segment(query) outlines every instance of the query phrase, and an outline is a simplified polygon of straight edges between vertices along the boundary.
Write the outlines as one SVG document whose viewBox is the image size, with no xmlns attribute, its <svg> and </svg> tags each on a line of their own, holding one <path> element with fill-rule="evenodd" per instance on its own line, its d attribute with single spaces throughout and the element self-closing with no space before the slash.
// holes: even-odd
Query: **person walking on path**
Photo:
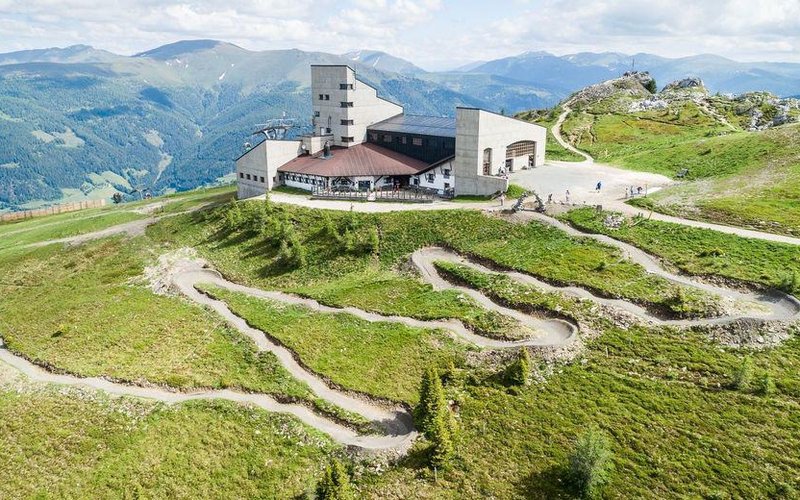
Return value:
<svg viewBox="0 0 800 500">
<path fill-rule="evenodd" d="M 565 201 L 568 205 L 570 202 L 570 192 L 567 188 L 565 196 Z"/>
<path fill-rule="evenodd" d="M 599 193 L 600 193 L 602 185 L 602 182 L 600 181 L 598 181 L 596 185 L 596 192 Z"/>
</svg>

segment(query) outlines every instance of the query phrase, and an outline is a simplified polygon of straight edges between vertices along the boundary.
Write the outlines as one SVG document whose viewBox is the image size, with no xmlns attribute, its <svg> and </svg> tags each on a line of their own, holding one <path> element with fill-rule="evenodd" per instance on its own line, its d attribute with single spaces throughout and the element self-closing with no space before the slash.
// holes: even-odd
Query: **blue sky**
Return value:
<svg viewBox="0 0 800 500">
<path fill-rule="evenodd" d="M 122 54 L 130 54 L 182 39 L 211 38 L 232 42 L 252 50 L 292 48 L 339 53 L 360 48 L 382 50 L 407 59 L 427 69 L 444 69 L 477 60 L 485 60 L 539 50 L 562 54 L 584 51 L 650 52 L 670 57 L 712 53 L 744 61 L 763 60 L 800 62 L 800 0 L 508 0 L 504 1 L 408 0 L 213 0 L 182 1 L 158 0 L 0 0 L 0 52 L 83 43 Z"/>
</svg>

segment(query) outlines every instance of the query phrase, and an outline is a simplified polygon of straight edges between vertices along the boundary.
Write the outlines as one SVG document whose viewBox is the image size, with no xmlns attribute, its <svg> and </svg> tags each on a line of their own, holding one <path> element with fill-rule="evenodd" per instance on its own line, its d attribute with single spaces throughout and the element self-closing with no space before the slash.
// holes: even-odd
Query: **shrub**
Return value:
<svg viewBox="0 0 800 500">
<path fill-rule="evenodd" d="M 380 245 L 380 239 L 378 229 L 376 226 L 371 226 L 369 230 L 366 247 L 368 252 L 374 254 L 378 254 Z"/>
<path fill-rule="evenodd" d="M 225 224 L 227 229 L 231 232 L 235 232 L 241 229 L 241 227 L 243 220 L 243 215 L 241 207 L 239 203 L 232 201 L 229 206 L 225 214 Z"/>
<path fill-rule="evenodd" d="M 523 347 L 520 352 L 518 357 L 509 368 L 507 377 L 509 382 L 514 385 L 521 386 L 526 385 L 528 381 L 530 373 L 530 357 L 527 349 Z"/>
<path fill-rule="evenodd" d="M 783 277 L 779 286 L 779 289 L 787 293 L 793 293 L 800 290 L 800 274 L 796 271 L 791 271 Z"/>
<path fill-rule="evenodd" d="M 324 500 L 341 500 L 354 498 L 352 487 L 350 483 L 350 479 L 344 466 L 339 460 L 333 459 L 326 468 L 322 481 L 317 485 L 316 495 L 317 499 Z"/>
<path fill-rule="evenodd" d="M 736 369 L 733 374 L 733 380 L 732 385 L 734 389 L 745 391 L 749 390 L 752 384 L 753 378 L 753 365 L 752 360 L 749 356 L 744 358 L 741 364 Z"/>
<path fill-rule="evenodd" d="M 612 454 L 607 436 L 597 428 L 591 427 L 577 438 L 575 447 L 569 457 L 568 472 L 568 482 L 580 496 L 587 497 L 595 496 L 610 479 L 613 468 Z"/>
<path fill-rule="evenodd" d="M 651 78 L 644 86 L 651 94 L 656 94 L 657 92 L 657 84 L 656 80 Z"/>
<path fill-rule="evenodd" d="M 764 396 L 770 396 L 774 394 L 776 390 L 775 382 L 770 374 L 765 372 L 756 380 L 755 386 L 755 390 L 757 394 Z"/>
</svg>

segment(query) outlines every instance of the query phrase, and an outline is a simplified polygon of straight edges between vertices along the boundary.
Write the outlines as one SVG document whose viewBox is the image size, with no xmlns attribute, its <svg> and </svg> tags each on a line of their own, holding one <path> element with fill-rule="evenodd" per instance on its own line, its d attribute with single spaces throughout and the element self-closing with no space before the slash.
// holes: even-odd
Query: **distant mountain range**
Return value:
<svg viewBox="0 0 800 500">
<path fill-rule="evenodd" d="M 616 77 L 632 69 L 649 71 L 662 86 L 672 81 L 688 77 L 701 77 L 711 92 L 733 93 L 737 94 L 752 91 L 768 91 L 780 96 L 788 96 L 800 93 L 800 64 L 791 63 L 758 62 L 748 63 L 738 62 L 715 55 L 701 55 L 671 59 L 650 54 L 584 53 L 557 56 L 544 52 L 528 52 L 520 55 L 467 66 L 469 72 L 495 75 L 534 84 L 542 87 L 575 90 L 594 83 Z"/>
<path fill-rule="evenodd" d="M 405 105 L 408 113 L 451 115 L 458 104 L 508 112 L 552 106 L 575 90 L 617 76 L 631 66 L 631 57 L 621 54 L 578 54 L 560 57 L 540 52 L 473 64 L 448 72 L 428 72 L 407 61 L 382 52 L 363 50 L 340 55 L 296 50 L 252 51 L 227 43 L 205 39 L 173 43 L 128 57 L 83 45 L 0 54 L 0 193 L 0 209 L 17 209 L 31 202 L 106 196 L 118 190 L 131 196 L 140 189 L 158 193 L 174 189 L 188 189 L 214 181 L 233 171 L 233 161 L 259 122 L 286 114 L 306 126 L 310 121 L 310 64 L 351 64 L 361 78 L 378 88 L 381 95 Z M 733 92 L 765 89 L 781 95 L 800 94 L 800 65 L 775 63 L 738 63 L 714 56 L 674 59 L 635 55 L 636 69 L 650 70 L 661 84 L 687 76 L 701 76 L 712 91 Z"/>
</svg>

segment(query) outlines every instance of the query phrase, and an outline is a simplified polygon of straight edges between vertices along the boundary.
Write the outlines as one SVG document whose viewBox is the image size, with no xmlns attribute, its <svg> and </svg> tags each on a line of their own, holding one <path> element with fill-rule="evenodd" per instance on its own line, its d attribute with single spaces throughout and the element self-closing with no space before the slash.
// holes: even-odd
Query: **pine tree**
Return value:
<svg viewBox="0 0 800 500">
<path fill-rule="evenodd" d="M 431 395 L 432 380 L 436 376 L 435 369 L 429 368 L 424 371 L 421 381 L 419 395 L 419 402 L 414 411 L 414 417 L 417 428 L 424 433 L 428 425 L 429 419 L 428 408 Z"/>
<path fill-rule="evenodd" d="M 367 251 L 372 254 L 377 254 L 379 250 L 380 244 L 380 239 L 378 230 L 376 226 L 372 226 L 369 231 L 367 243 Z"/>
<path fill-rule="evenodd" d="M 338 459 L 332 459 L 330 463 L 326 468 L 322 481 L 318 484 L 316 494 L 317 498 L 321 500 L 341 500 L 354 498 L 353 492 L 349 476 L 343 464 Z"/>
<path fill-rule="evenodd" d="M 575 448 L 570 455 L 568 477 L 570 484 L 580 496 L 587 497 L 595 496 L 598 492 L 610 479 L 614 467 L 613 456 L 608 438 L 605 433 L 592 426 L 577 438 Z"/>
<path fill-rule="evenodd" d="M 241 225 L 243 221 L 243 216 L 240 204 L 235 201 L 232 201 L 225 214 L 226 228 L 231 232 L 235 232 L 241 229 Z"/>
<path fill-rule="evenodd" d="M 429 426 L 429 439 L 433 442 L 433 447 L 431 457 L 431 465 L 439 469 L 445 468 L 451 459 L 454 453 L 454 449 L 452 440 L 453 428 L 450 413 L 446 406 L 437 411 Z"/>
<path fill-rule="evenodd" d="M 515 361 L 509 369 L 508 376 L 509 380 L 512 384 L 521 386 L 526 385 L 529 377 L 531 361 L 527 348 L 521 348 L 518 359 Z"/>
</svg>

